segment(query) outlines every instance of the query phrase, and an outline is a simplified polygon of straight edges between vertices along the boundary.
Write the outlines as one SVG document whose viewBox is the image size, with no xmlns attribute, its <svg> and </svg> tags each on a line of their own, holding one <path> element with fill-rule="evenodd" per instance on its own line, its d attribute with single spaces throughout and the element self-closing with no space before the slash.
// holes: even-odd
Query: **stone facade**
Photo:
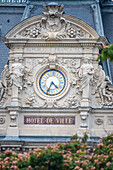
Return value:
<svg viewBox="0 0 113 170">
<path fill-rule="evenodd" d="M 74 0 L 66 1 L 62 0 L 58 0 L 56 1 L 60 4 L 64 4 L 65 6 L 65 14 L 70 15 L 78 18 L 89 24 L 92 28 L 93 27 L 100 36 L 106 36 L 110 44 L 113 43 L 113 38 L 112 22 L 109 22 L 112 20 L 113 16 L 113 9 L 112 11 L 113 5 L 113 1 L 111 0 L 89 0 L 91 1 L 86 0 L 82 0 L 72 1 Z M 1 0 L 0 3 L 0 37 L 3 36 L 17 24 L 23 20 L 32 16 L 38 15 L 45 11 L 44 10 L 41 6 L 48 3 L 52 1 L 50 0 L 46 1 L 38 0 L 28 0 L 30 1 L 24 0 Z M 1 39 L 0 40 L 0 75 L 8 61 L 8 54 L 9 50 L 5 45 Z M 108 75 L 113 84 L 113 64 L 109 62 L 109 59 L 108 61 L 103 63 L 102 66 L 104 70 L 106 75 Z"/>
<path fill-rule="evenodd" d="M 73 135 L 76 133 L 81 136 L 85 133 L 84 132 L 88 133 L 89 137 L 93 136 L 97 137 L 104 136 L 109 133 L 113 133 L 112 127 L 113 125 L 113 86 L 112 86 L 108 76 L 106 76 L 101 66 L 99 66 L 96 60 L 99 49 L 108 42 L 104 37 L 100 37 L 93 28 L 86 23 L 74 17 L 63 14 L 62 10 L 64 5 L 50 4 L 43 7 L 45 11 L 42 15 L 38 15 L 27 19 L 16 26 L 10 31 L 7 34 L 3 39 L 6 45 L 10 48 L 9 57 L 9 65 L 6 65 L 1 75 L 0 90 L 0 136 L 5 136 L 4 140 L 8 140 L 13 137 L 19 140 L 24 136 L 29 137 L 58 137 L 65 138 Z M 44 75 L 46 75 L 46 80 L 48 87 L 41 89 Z M 57 80 L 60 83 L 65 82 L 64 88 L 60 89 L 60 85 L 57 84 Z M 62 82 L 58 80 L 57 73 L 63 75 L 61 78 Z M 46 73 L 52 74 L 49 79 Z M 52 92 L 56 87 L 56 91 Z"/>
</svg>

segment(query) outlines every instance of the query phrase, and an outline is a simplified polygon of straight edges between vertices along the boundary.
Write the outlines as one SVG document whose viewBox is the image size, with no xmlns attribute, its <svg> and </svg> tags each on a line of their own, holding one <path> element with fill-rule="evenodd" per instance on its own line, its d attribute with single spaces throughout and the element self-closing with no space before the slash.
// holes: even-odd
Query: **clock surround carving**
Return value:
<svg viewBox="0 0 113 170">
<path fill-rule="evenodd" d="M 67 83 L 64 75 L 61 71 L 54 69 L 50 69 L 48 70 L 43 73 L 42 74 L 39 80 L 40 81 L 36 83 L 39 83 L 40 89 L 43 93 L 49 96 L 54 96 L 58 95 L 63 92 L 64 88 L 65 90 L 66 83 Z"/>
<path fill-rule="evenodd" d="M 48 98 L 59 99 L 63 97 L 65 94 L 66 96 L 67 91 L 69 90 L 69 86 L 70 86 L 69 80 L 66 70 L 61 66 L 57 66 L 57 67 L 56 69 L 52 69 L 48 68 L 48 66 L 44 67 L 40 67 L 42 68 L 38 70 L 37 71 L 35 75 L 34 87 L 36 94 L 42 98 L 43 99 L 48 100 Z M 43 74 L 48 71 L 49 71 L 51 70 L 56 70 L 57 72 L 57 69 L 60 74 L 61 72 L 63 76 L 64 75 L 66 83 L 65 82 L 65 86 L 66 87 L 62 88 L 61 94 L 59 90 L 59 94 L 57 95 L 48 95 L 46 94 L 41 90 L 39 82 L 41 82 L 40 79 Z M 49 85 L 51 86 L 50 83 Z M 55 84 L 54 82 L 53 84 Z M 48 88 L 49 90 L 49 87 Z"/>
</svg>

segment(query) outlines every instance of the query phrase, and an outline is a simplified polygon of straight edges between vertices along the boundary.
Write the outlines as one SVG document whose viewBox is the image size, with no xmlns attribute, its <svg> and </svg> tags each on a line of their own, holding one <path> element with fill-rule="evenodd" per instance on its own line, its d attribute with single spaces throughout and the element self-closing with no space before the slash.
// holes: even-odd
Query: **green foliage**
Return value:
<svg viewBox="0 0 113 170">
<path fill-rule="evenodd" d="M 103 61 L 107 61 L 105 60 L 110 59 L 110 62 L 113 62 L 113 44 L 106 46 L 104 46 L 101 52 L 102 53 L 98 55 L 97 62 L 99 59 L 102 64 Z"/>
<path fill-rule="evenodd" d="M 88 135 L 85 133 L 82 139 L 82 143 L 86 143 L 88 138 Z"/>
<path fill-rule="evenodd" d="M 79 136 L 76 134 L 72 136 L 71 139 L 72 140 L 77 139 L 75 140 L 79 139 Z"/>
<path fill-rule="evenodd" d="M 91 152 L 88 151 L 86 143 L 88 137 L 86 133 L 83 138 L 79 141 L 80 138 L 76 135 L 73 136 L 70 142 L 64 143 L 59 143 L 56 145 L 52 146 L 48 145 L 47 147 L 34 149 L 34 150 L 27 153 L 21 154 L 22 153 L 17 154 L 11 151 L 12 150 L 6 150 L 4 154 L 0 154 L 0 170 L 68 170 L 72 170 L 76 169 L 81 170 L 88 170 L 86 169 L 93 170 L 113 170 L 113 134 L 106 137 L 101 140 L 97 145 L 96 149 Z"/>
<path fill-rule="evenodd" d="M 103 138 L 102 143 L 103 141 L 103 144 L 108 146 L 109 144 L 113 144 L 113 134 L 112 134 L 108 136 Z"/>
</svg>

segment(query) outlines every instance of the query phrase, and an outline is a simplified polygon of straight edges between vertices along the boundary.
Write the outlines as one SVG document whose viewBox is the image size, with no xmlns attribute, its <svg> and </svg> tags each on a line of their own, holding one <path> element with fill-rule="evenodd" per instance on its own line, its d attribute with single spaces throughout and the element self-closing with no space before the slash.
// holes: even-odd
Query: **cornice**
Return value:
<svg viewBox="0 0 113 170">
<path fill-rule="evenodd" d="M 107 40 L 105 37 L 101 37 L 97 39 L 91 38 L 93 39 L 79 39 L 73 40 L 67 39 L 63 41 L 47 41 L 35 39 L 19 39 L 15 38 L 7 39 L 4 37 L 2 37 L 2 38 L 9 49 L 10 48 L 18 46 L 21 46 L 22 48 L 27 47 L 80 47 L 91 46 L 95 47 L 96 46 L 101 48 L 105 43 L 106 45 L 108 41 Z"/>
</svg>

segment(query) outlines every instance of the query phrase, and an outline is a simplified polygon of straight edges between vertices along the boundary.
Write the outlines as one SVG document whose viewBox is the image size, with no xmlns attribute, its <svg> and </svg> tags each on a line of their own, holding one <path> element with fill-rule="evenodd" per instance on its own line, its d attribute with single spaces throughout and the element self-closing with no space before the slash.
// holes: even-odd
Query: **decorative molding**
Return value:
<svg viewBox="0 0 113 170">
<path fill-rule="evenodd" d="M 0 118 L 0 124 L 4 124 L 5 122 L 5 118 L 1 117 Z"/>
<path fill-rule="evenodd" d="M 80 42 L 78 38 L 77 42 L 76 40 L 72 40 L 75 42 L 71 43 L 68 42 L 64 43 L 65 42 L 60 43 L 56 41 L 53 41 L 53 43 L 50 43 L 48 40 L 46 44 L 45 41 L 40 42 L 39 40 L 38 40 L 33 43 L 32 44 L 32 40 L 31 42 L 29 38 L 29 42 L 27 42 L 28 40 L 27 38 L 26 43 L 18 42 L 21 41 L 22 40 L 18 40 L 16 41 L 16 38 L 14 43 L 9 43 L 11 44 L 6 43 L 7 47 L 11 48 L 15 46 L 15 43 L 16 45 L 17 46 L 16 42 L 17 43 L 18 43 L 18 46 L 35 47 L 33 46 L 38 47 L 93 47 L 102 48 L 102 44 L 104 43 L 98 42 L 98 45 L 97 43 L 98 39 L 94 40 L 96 39 L 93 39 L 93 42 L 88 39 L 88 41 L 84 39 L 80 39 L 82 40 Z"/>
<path fill-rule="evenodd" d="M 18 118 L 17 120 L 18 115 L 17 111 L 11 111 L 9 115 L 10 115 L 10 127 L 17 127 L 18 125 L 17 124 Z"/>
<path fill-rule="evenodd" d="M 96 124 L 99 125 L 103 124 L 103 119 L 99 118 L 98 117 L 95 121 Z"/>
<path fill-rule="evenodd" d="M 62 106 L 62 107 L 66 107 L 70 108 L 78 106 L 78 102 L 77 97 L 76 95 L 71 95 L 73 96 L 70 96 L 67 98 Z"/>
<path fill-rule="evenodd" d="M 91 35 L 78 26 L 77 26 L 70 22 L 65 20 L 64 16 L 63 18 L 63 14 L 62 10 L 64 7 L 63 5 L 59 6 L 57 4 L 54 6 L 49 5 L 47 6 L 43 6 L 43 7 L 45 10 L 41 19 L 42 20 L 38 22 L 30 26 L 29 26 L 14 36 L 17 38 L 35 38 L 47 40 L 53 40 L 70 39 L 75 39 L 88 38 L 92 38 L 92 35 Z"/>
<path fill-rule="evenodd" d="M 72 73 L 75 74 L 78 72 L 78 68 L 80 67 L 80 59 L 74 59 L 76 58 L 69 60 L 68 61 L 68 66 L 71 70 Z"/>
</svg>

